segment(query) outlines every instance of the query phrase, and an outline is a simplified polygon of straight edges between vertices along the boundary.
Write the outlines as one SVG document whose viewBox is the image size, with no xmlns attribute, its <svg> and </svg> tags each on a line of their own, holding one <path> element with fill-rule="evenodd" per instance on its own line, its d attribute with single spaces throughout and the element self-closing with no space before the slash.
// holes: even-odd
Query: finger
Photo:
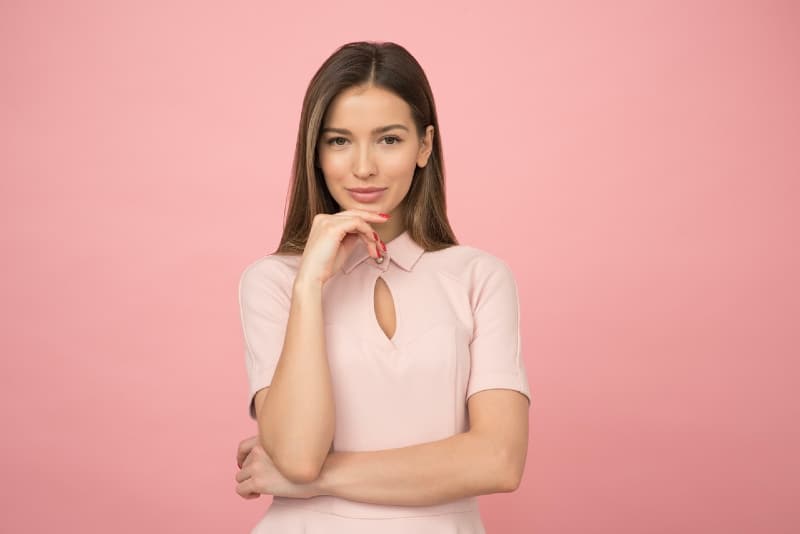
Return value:
<svg viewBox="0 0 800 534">
<path fill-rule="evenodd" d="M 333 220 L 342 219 L 349 221 L 363 222 L 367 226 L 359 225 L 356 232 L 361 234 L 361 238 L 369 252 L 371 257 L 377 258 L 383 255 L 383 251 L 379 237 L 370 224 L 386 222 L 388 219 L 372 211 L 357 209 L 350 209 L 341 211 L 331 215 Z M 351 227 L 344 230 L 348 233 L 355 232 Z"/>
<path fill-rule="evenodd" d="M 246 458 L 246 454 L 244 454 L 240 451 L 237 455 L 237 465 L 240 469 L 243 465 L 244 459 Z"/>
<path fill-rule="evenodd" d="M 344 210 L 337 213 L 333 215 L 358 215 L 367 220 L 371 222 L 385 222 L 389 220 L 389 218 L 379 215 L 378 212 L 354 208 L 352 209 Z"/>
<path fill-rule="evenodd" d="M 383 251 L 379 244 L 380 243 L 380 239 L 377 233 L 370 224 L 363 220 L 359 223 L 359 227 L 366 233 L 368 233 L 367 238 L 367 245 L 371 255 L 375 258 L 382 256 Z"/>
<path fill-rule="evenodd" d="M 240 442 L 237 451 L 237 464 L 240 468 L 243 461 L 249 453 L 252 448 L 258 443 L 258 435 L 252 436 Z"/>
<path fill-rule="evenodd" d="M 357 215 L 352 215 L 342 218 L 343 230 L 348 233 L 356 233 L 360 235 L 372 257 L 376 258 L 382 253 L 379 249 L 378 241 L 379 237 L 370 224 L 362 218 Z"/>
<path fill-rule="evenodd" d="M 237 455 L 237 464 L 240 468 L 244 465 L 245 459 L 249 456 L 250 450 L 240 450 Z"/>
<path fill-rule="evenodd" d="M 377 258 L 380 250 L 377 241 L 378 237 L 376 232 L 372 231 L 370 235 L 365 235 L 363 231 L 360 230 L 356 232 L 360 239 L 365 245 L 371 257 Z"/>
<path fill-rule="evenodd" d="M 241 496 L 246 498 L 256 492 L 254 490 L 252 479 L 248 479 L 236 485 L 236 492 Z"/>
<path fill-rule="evenodd" d="M 248 469 L 242 469 L 237 472 L 235 476 L 235 480 L 238 482 L 242 482 L 246 480 L 251 477 L 250 473 Z"/>
<path fill-rule="evenodd" d="M 257 488 L 256 481 L 251 478 L 241 484 L 237 487 L 237 491 L 243 498 L 248 499 L 252 499 L 259 498 L 262 494 Z"/>
</svg>

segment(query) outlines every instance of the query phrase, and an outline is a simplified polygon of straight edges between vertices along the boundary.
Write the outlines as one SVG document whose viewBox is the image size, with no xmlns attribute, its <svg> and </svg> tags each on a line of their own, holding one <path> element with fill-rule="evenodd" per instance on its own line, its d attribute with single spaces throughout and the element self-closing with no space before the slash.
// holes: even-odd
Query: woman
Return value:
<svg viewBox="0 0 800 534">
<path fill-rule="evenodd" d="M 268 493 L 275 498 L 253 533 L 485 533 L 477 505 L 477 495 L 516 490 L 526 459 L 530 392 L 520 351 L 518 296 L 514 278 L 506 262 L 476 248 L 458 245 L 446 216 L 441 138 L 432 93 L 423 69 L 403 47 L 393 43 L 358 42 L 344 45 L 328 58 L 312 79 L 304 100 L 297 142 L 289 207 L 279 249 L 247 266 L 240 279 L 239 294 L 250 394 L 249 414 L 258 424 L 258 434 L 239 443 L 237 493 L 249 499 Z"/>
</svg>

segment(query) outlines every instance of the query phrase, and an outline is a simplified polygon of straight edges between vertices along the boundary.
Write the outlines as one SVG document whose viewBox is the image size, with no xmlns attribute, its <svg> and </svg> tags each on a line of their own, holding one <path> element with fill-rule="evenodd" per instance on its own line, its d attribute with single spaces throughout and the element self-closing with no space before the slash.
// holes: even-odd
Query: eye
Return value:
<svg viewBox="0 0 800 534">
<path fill-rule="evenodd" d="M 342 137 L 335 137 L 328 139 L 327 144 L 331 145 L 340 146 L 342 145 L 340 143 L 336 143 L 337 140 L 341 140 L 346 141 L 346 139 Z"/>
<path fill-rule="evenodd" d="M 393 140 L 392 144 L 387 142 L 387 144 L 392 145 L 400 143 L 402 141 L 399 137 L 395 136 L 387 136 L 382 139 L 389 141 L 387 140 Z"/>
</svg>

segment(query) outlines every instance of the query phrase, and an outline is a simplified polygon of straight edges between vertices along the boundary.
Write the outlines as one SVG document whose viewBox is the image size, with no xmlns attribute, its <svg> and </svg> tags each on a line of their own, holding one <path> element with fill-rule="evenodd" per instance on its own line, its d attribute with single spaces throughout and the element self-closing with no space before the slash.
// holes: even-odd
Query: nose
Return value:
<svg viewBox="0 0 800 534">
<path fill-rule="evenodd" d="M 376 174 L 376 168 L 372 156 L 371 147 L 368 145 L 357 151 L 356 159 L 355 159 L 353 172 L 356 177 L 363 179 L 367 178 L 372 175 Z"/>
</svg>

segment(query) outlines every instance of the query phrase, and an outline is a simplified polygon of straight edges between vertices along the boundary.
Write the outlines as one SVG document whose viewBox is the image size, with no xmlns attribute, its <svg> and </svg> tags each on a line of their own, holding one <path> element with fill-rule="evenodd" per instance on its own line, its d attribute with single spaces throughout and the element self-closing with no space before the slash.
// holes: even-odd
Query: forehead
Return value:
<svg viewBox="0 0 800 534">
<path fill-rule="evenodd" d="M 376 87 L 351 87 L 338 94 L 329 105 L 323 122 L 324 126 L 358 129 L 360 124 L 363 129 L 370 129 L 374 126 L 391 123 L 411 124 L 411 111 L 409 105 L 401 98 L 390 91 Z"/>
</svg>

